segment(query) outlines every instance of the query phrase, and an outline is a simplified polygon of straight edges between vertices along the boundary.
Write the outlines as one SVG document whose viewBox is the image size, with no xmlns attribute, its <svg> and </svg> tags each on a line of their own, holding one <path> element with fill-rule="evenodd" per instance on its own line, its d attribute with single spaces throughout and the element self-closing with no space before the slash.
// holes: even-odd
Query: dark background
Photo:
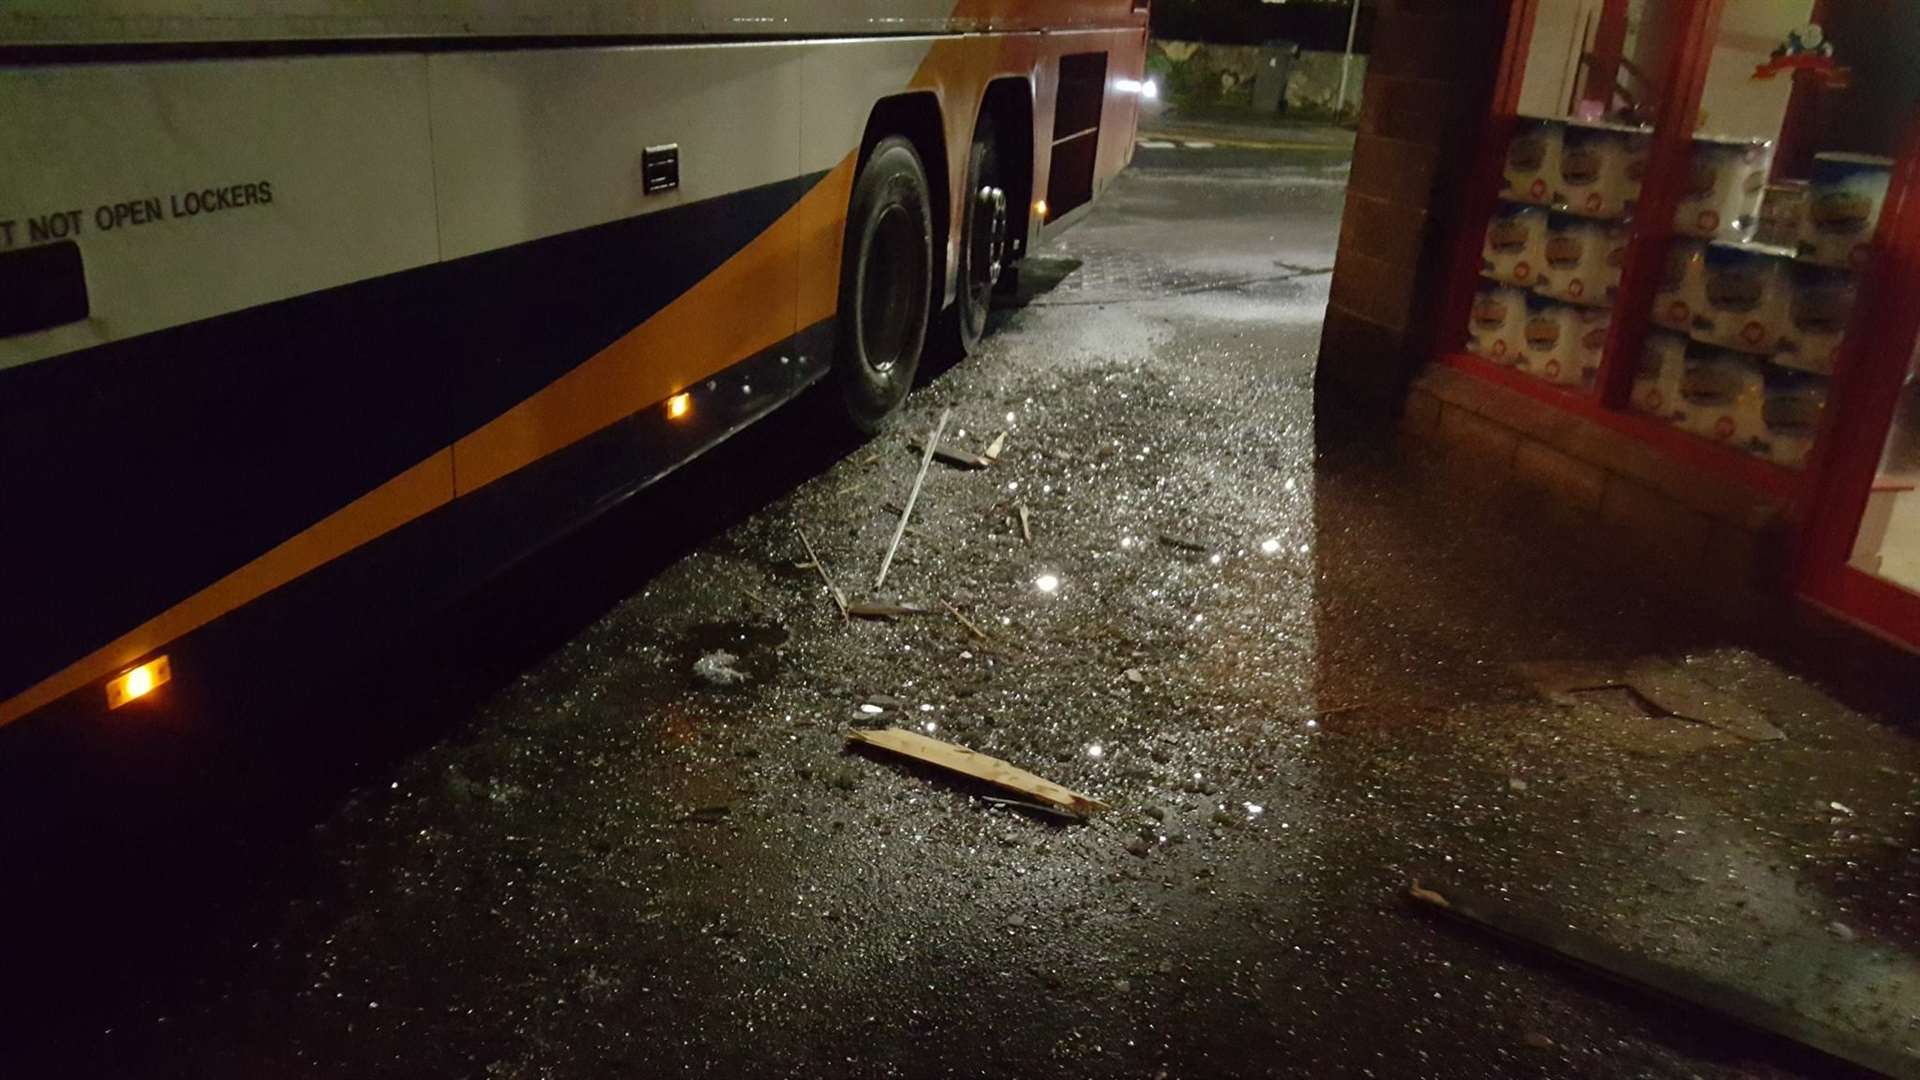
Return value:
<svg viewBox="0 0 1920 1080">
<path fill-rule="evenodd" d="M 1151 13 L 1151 33 L 1154 38 L 1233 44 L 1255 44 L 1276 39 L 1292 41 L 1309 50 L 1342 51 L 1345 45 L 1351 8 L 1347 3 L 1322 0 L 1292 0 L 1286 3 L 1266 3 L 1261 0 L 1155 0 Z M 1370 3 L 1362 8 L 1355 48 L 1357 53 L 1368 53 L 1376 10 Z"/>
</svg>

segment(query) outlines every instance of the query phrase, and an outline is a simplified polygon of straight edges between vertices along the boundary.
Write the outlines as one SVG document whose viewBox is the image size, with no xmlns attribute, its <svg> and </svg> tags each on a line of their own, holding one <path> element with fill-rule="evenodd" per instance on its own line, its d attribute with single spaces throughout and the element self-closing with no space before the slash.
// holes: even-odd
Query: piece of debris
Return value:
<svg viewBox="0 0 1920 1080">
<path fill-rule="evenodd" d="M 1624 687 L 1618 664 L 1590 661 L 1535 661 L 1510 664 L 1511 669 L 1544 697 L 1559 704 L 1577 704 L 1570 696 L 1577 692 Z"/>
<path fill-rule="evenodd" d="M 860 618 L 890 620 L 902 617 L 932 614 L 934 609 L 925 606 L 907 603 L 869 602 L 852 602 L 847 605 L 847 612 L 850 616 Z"/>
<path fill-rule="evenodd" d="M 1851 942 L 1855 940 L 1857 935 L 1853 929 L 1836 920 L 1828 924 L 1826 929 L 1834 936 L 1842 941 Z"/>
<path fill-rule="evenodd" d="M 1168 534 L 1160 534 L 1157 539 L 1163 545 L 1180 550 L 1200 554 L 1206 554 L 1212 551 L 1210 547 L 1200 542 Z"/>
<path fill-rule="evenodd" d="M 983 641 L 991 640 L 987 634 L 964 615 L 950 602 L 942 600 L 943 606 L 953 617 L 957 621 L 975 637 Z"/>
<path fill-rule="evenodd" d="M 1531 917 L 1449 888 L 1443 893 L 1413 882 L 1407 894 L 1416 905 L 1511 942 L 1532 947 L 1656 997 L 1696 1008 L 1768 1035 L 1788 1040 L 1854 1066 L 1896 1077 L 1920 1076 L 1914 1059 L 1897 1050 L 1836 1029 L 1785 1006 L 1764 999 L 1741 988 L 1620 947 L 1566 926 L 1564 920 Z"/>
<path fill-rule="evenodd" d="M 1837 801 L 1832 801 L 1827 804 L 1829 808 L 1836 812 L 1848 815 L 1852 815 L 1854 812 L 1851 808 Z"/>
<path fill-rule="evenodd" d="M 1107 803 L 1071 790 L 996 758 L 916 733 L 896 728 L 879 730 L 856 730 L 849 733 L 849 740 L 896 753 L 1008 789 L 1078 815 L 1109 808 Z"/>
<path fill-rule="evenodd" d="M 1762 716 L 1759 710 L 1730 693 L 1712 686 L 1665 660 L 1649 657 L 1633 661 L 1626 668 L 1623 681 L 1655 707 L 1668 714 L 1714 727 L 1751 740 L 1766 741 L 1785 739 L 1785 734 Z"/>
<path fill-rule="evenodd" d="M 694 676 L 709 685 L 717 687 L 733 686 L 746 681 L 748 676 L 736 667 L 740 657 L 725 650 L 716 650 L 698 657 L 693 667 Z"/>
<path fill-rule="evenodd" d="M 984 796 L 984 801 L 991 804 L 1043 814 L 1049 816 L 1077 822 L 1083 819 L 1080 815 L 1062 810 L 1058 808 L 1030 801 L 990 796 Z"/>
<path fill-rule="evenodd" d="M 1002 430 L 996 434 L 981 455 L 991 463 L 996 463 L 1003 452 L 1008 435 L 1008 431 Z"/>
<path fill-rule="evenodd" d="M 729 818 L 731 814 L 731 807 L 723 804 L 716 804 L 697 808 L 688 813 L 679 816 L 675 820 L 681 822 L 708 823 L 718 823 Z"/>
<path fill-rule="evenodd" d="M 1508 785 L 1509 789 L 1515 792 L 1523 792 L 1527 791 L 1529 786 L 1527 782 L 1517 777 L 1513 777 L 1508 779 Z"/>
<path fill-rule="evenodd" d="M 933 458 L 946 464 L 965 469 L 984 469 L 992 466 L 993 459 L 950 444 L 937 447 L 933 453 Z M 914 439 L 909 444 L 913 449 L 925 452 L 925 445 L 920 439 Z"/>
<path fill-rule="evenodd" d="M 1124 848 L 1127 852 L 1137 857 L 1144 858 L 1151 852 L 1152 843 L 1143 837 L 1135 836 L 1126 841 Z"/>
<path fill-rule="evenodd" d="M 1542 1050 L 1551 1050 L 1555 1048 L 1553 1040 L 1541 1032 L 1530 1031 L 1525 1033 L 1522 1040 L 1524 1044 L 1532 1048 Z"/>
<path fill-rule="evenodd" d="M 933 455 L 937 448 L 951 415 L 951 408 L 943 410 L 932 433 L 927 442 L 918 471 L 892 538 L 884 556 L 874 586 L 876 591 L 884 586 L 885 579 L 904 535 L 913 509 L 924 483 Z"/>
<path fill-rule="evenodd" d="M 1023 503 L 1019 503 L 1015 508 L 1023 541 L 1028 544 L 1032 544 L 1033 540 L 1030 524 L 1030 517 L 1028 507 Z"/>
<path fill-rule="evenodd" d="M 896 696 L 882 693 L 874 693 L 866 696 L 863 702 L 863 711 L 865 705 L 872 705 L 877 711 L 894 710 L 903 710 L 909 707 L 910 702 Z"/>
<path fill-rule="evenodd" d="M 796 527 L 796 532 L 799 536 L 809 558 L 825 584 L 834 603 L 844 621 L 849 618 L 848 602 L 845 595 L 836 584 L 824 562 L 816 553 L 803 530 Z"/>
<path fill-rule="evenodd" d="M 1511 664 L 1515 673 L 1530 683 L 1544 697 L 1560 705 L 1576 706 L 1592 701 L 1603 701 L 1616 710 L 1630 699 L 1635 711 L 1660 717 L 1670 717 L 1705 725 L 1755 742 L 1785 739 L 1785 734 L 1764 718 L 1760 711 L 1729 692 L 1713 687 L 1677 666 L 1659 657 L 1645 657 L 1624 664 L 1589 661 L 1542 661 Z"/>
<path fill-rule="evenodd" d="M 1144 684 L 1146 680 L 1143 669 L 1136 667 L 1130 667 L 1123 671 L 1122 676 L 1126 681 L 1136 684 Z"/>
</svg>

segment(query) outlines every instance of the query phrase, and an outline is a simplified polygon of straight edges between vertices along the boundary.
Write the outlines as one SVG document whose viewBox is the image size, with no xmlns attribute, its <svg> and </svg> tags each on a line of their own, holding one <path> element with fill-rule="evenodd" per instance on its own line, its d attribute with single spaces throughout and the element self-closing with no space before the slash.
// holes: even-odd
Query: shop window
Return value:
<svg viewBox="0 0 1920 1080">
<path fill-rule="evenodd" d="M 1738 477 L 1791 492 L 1822 430 L 1835 364 L 1844 362 L 1862 271 L 1872 262 L 1879 212 L 1886 200 L 1900 120 L 1869 124 L 1822 123 L 1822 112 L 1866 109 L 1903 119 L 1906 101 L 1863 101 L 1848 91 L 1846 47 L 1813 23 L 1816 0 L 1534 0 L 1516 5 L 1530 34 L 1513 44 L 1521 75 L 1504 94 L 1484 169 L 1486 217 L 1458 263 L 1473 282 L 1456 285 L 1451 357 L 1460 365 L 1683 452 L 1721 463 Z M 1856 38 L 1890 17 L 1880 5 L 1879 20 L 1852 18 L 1847 36 Z"/>
</svg>

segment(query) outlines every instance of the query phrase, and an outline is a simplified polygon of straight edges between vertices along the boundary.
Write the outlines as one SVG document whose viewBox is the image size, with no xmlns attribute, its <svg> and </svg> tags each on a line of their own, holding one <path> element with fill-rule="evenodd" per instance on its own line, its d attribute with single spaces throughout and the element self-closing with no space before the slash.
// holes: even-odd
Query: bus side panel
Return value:
<svg viewBox="0 0 1920 1080">
<path fill-rule="evenodd" d="M 264 77 L 291 65 L 424 64 L 425 101 L 394 90 L 393 114 L 407 113 L 420 141 L 411 151 L 353 142 L 358 123 L 308 132 L 286 189 L 312 196 L 312 178 L 335 176 L 363 202 L 398 201 L 424 180 L 436 204 L 409 218 L 419 250 L 441 255 L 356 281 L 116 341 L 112 289 L 102 293 L 101 346 L 0 371 L 0 481 L 30 497 L 17 504 L 47 527 L 6 533 L 0 583 L 28 601 L 19 609 L 54 628 L 42 648 L 0 657 L 0 697 L 97 645 L 141 653 L 185 633 L 127 632 L 171 603 L 214 620 L 209 636 L 232 638 L 231 626 L 296 625 L 286 600 L 332 603 L 376 581 L 328 620 L 380 617 L 383 604 L 444 597 L 616 500 L 817 377 L 828 355 L 854 155 L 875 101 L 916 87 L 933 91 L 943 104 L 955 245 L 965 154 L 983 87 L 996 76 L 1030 79 L 1035 87 L 1036 190 L 1044 190 L 1050 91 L 1059 53 L 1108 47 L 1114 74 L 1137 69 L 1138 30 L 1109 33 L 550 51 L 205 63 Z M 392 259 L 389 248 L 344 242 L 356 219 L 340 209 L 264 241 L 235 237 L 217 249 L 227 278 L 314 250 Z M 163 127 L 191 113 L 198 162 L 217 165 L 248 148 L 224 143 L 220 103 L 173 101 Z M 1099 182 L 1125 162 L 1133 105 L 1106 87 Z M 640 179 L 640 154 L 670 141 L 681 149 L 680 189 L 648 195 Z M 681 387 L 693 392 L 695 420 L 675 428 L 653 406 Z M 372 498 L 394 539 L 373 545 L 352 522 Z M 404 485 L 412 506 L 381 503 L 388 481 L 427 466 L 432 483 Z M 113 238 L 175 236 L 131 210 Z M 152 276 L 166 276 L 169 250 L 156 242 L 136 251 Z M 277 183 L 273 201 L 219 209 L 225 214 L 289 212 Z M 262 562 L 328 570 L 274 580 L 251 569 Z M 42 458 L 76 463 L 56 480 L 19 464 Z M 279 101 L 280 126 L 298 129 L 296 102 Z M 433 565 L 414 579 L 401 561 L 414 556 Z M 321 160 L 345 147 L 346 167 Z M 449 536 L 466 554 L 447 559 Z"/>
<path fill-rule="evenodd" d="M 50 189 L 62 175 L 116 191 L 158 186 L 182 157 L 202 171 L 249 168 L 275 147 L 272 199 L 185 218 L 126 219 L 108 233 L 81 233 L 94 316 L 85 324 L 7 339 L 13 349 L 44 348 L 62 332 L 105 343 L 0 370 L 0 483 L 13 525 L 0 533 L 0 594 L 29 633 L 23 647 L 0 652 L 0 699 L 117 638 L 126 647 L 102 662 L 114 667 L 167 640 L 164 627 L 200 623 L 279 585 L 249 562 L 304 566 L 276 544 L 333 558 L 360 508 L 384 484 L 475 433 L 634 331 L 749 248 L 768 249 L 781 287 L 719 298 L 767 325 L 769 343 L 793 336 L 798 244 L 762 240 L 824 177 L 798 175 L 794 48 L 746 46 L 503 54 L 442 57 L 432 95 L 472 100 L 429 112 L 426 56 L 90 67 L 85 77 L 122 89 L 123 98 L 83 114 L 101 118 L 157 109 L 151 127 L 165 130 L 103 179 L 78 167 L 85 125 L 73 125 L 45 162 L 0 174 Z M 683 333 L 668 347 L 637 352 L 643 378 L 619 380 L 623 416 L 747 355 L 726 335 L 742 318 L 707 319 L 711 349 Z M 661 466 L 649 456 L 591 474 L 571 469 L 570 522 Z M 683 143 L 679 189 L 649 196 L 641 189 L 641 154 L 657 135 Z M 513 468 L 589 434 L 571 410 L 532 419 L 546 441 Z M 429 513 L 481 469 L 455 466 L 403 518 Z M 308 107 L 307 95 L 333 74 L 368 91 L 339 93 L 345 114 Z M 0 107 L 0 122 L 25 127 L 59 108 L 17 96 Z M 475 567 L 423 566 L 416 592 L 434 597 Z M 229 312 L 233 304 L 358 273 L 362 279 Z M 531 543 L 565 523 L 525 514 L 512 530 Z M 562 64 L 589 77 L 530 85 Z M 357 225 L 405 218 L 367 240 Z M 411 235 L 404 260 L 380 239 Z M 175 320 L 184 324 L 123 336 L 122 329 Z M 64 90 L 86 79 L 70 74 L 40 81 Z M 380 70 L 406 73 L 405 87 L 380 82 Z M 654 109 L 650 96 L 679 94 L 673 107 Z M 436 263 L 439 239 L 462 248 Z M 194 239 L 199 225 L 225 229 L 210 240 Z M 385 139 L 404 115 L 408 138 Z"/>
<path fill-rule="evenodd" d="M 0 698 L 123 632 L 444 448 L 447 372 L 441 356 L 412 335 L 408 314 L 430 298 L 405 271 L 436 259 L 425 67 L 421 57 L 382 56 L 9 69 L 0 73 L 0 141 L 16 151 L 0 174 L 0 219 L 15 222 L 3 259 L 35 257 L 30 249 L 70 243 L 79 256 L 89 312 L 82 320 L 0 339 L 0 587 L 9 646 L 0 652 Z M 408 488 L 428 505 L 452 497 L 447 483 Z"/>
<path fill-rule="evenodd" d="M 752 294 L 733 297 L 729 317 L 692 323 L 665 349 L 623 343 L 631 332 L 735 256 L 766 246 L 758 237 L 810 187 L 799 164 L 801 46 L 784 44 L 551 50 L 438 54 L 431 58 L 440 236 L 450 258 L 598 227 L 603 223 L 728 201 L 731 213 L 675 213 L 689 224 L 578 250 L 574 266 L 555 269 L 580 277 L 578 297 L 501 298 L 517 315 L 457 362 L 457 405 L 462 437 L 454 448 L 460 492 L 464 495 L 663 398 L 796 331 L 797 250 L 770 253 Z M 649 148 L 675 148 L 675 187 L 648 193 L 642 162 Z M 610 474 L 590 497 L 625 486 L 629 478 Z"/>
<path fill-rule="evenodd" d="M 1044 193 L 1051 160 L 1051 131 L 1060 56 L 1073 53 L 1102 51 L 1108 54 L 1108 74 L 1101 111 L 1101 127 L 1094 182 L 1096 195 L 1130 161 L 1138 104 L 1137 93 L 1120 90 L 1122 80 L 1139 80 L 1144 70 L 1145 30 L 1131 28 L 1046 34 L 1001 34 L 943 38 L 934 42 L 873 40 L 820 46 L 809 58 L 804 75 L 809 110 L 803 119 L 802 155 L 815 166 L 848 145 L 857 145 L 869 111 L 858 106 L 900 92 L 901 86 L 932 92 L 939 103 L 944 127 L 949 209 L 944 261 L 943 303 L 953 300 L 957 273 L 956 253 L 964 224 L 965 175 L 974 130 L 988 84 L 1003 78 L 1025 81 L 1032 97 L 1034 144 L 1030 159 L 1035 170 L 1028 191 Z M 836 276 L 809 272 L 804 278 L 835 282 Z M 1030 243 L 1038 228 L 1022 239 Z"/>
<path fill-rule="evenodd" d="M 746 35 L 773 32 L 798 35 L 879 35 L 1082 27 L 1145 23 L 1145 10 L 1134 0 L 646 0 L 575 0 L 563 5 L 547 0 L 451 0 L 428 4 L 390 0 L 280 0 L 268 6 L 249 0 L 11 0 L 0 12 L 0 43 L 63 43 L 306 40 L 338 38 Z"/>
<path fill-rule="evenodd" d="M 0 144 L 9 148 L 0 188 L 0 251 L 71 239 L 82 249 L 91 313 L 85 320 L 0 339 L 0 369 L 432 262 L 437 259 L 425 57 L 405 55 L 0 68 Z"/>
<path fill-rule="evenodd" d="M 799 144 L 803 169 L 828 169 L 858 150 L 874 105 L 882 99 L 906 92 L 929 54 L 930 42 L 924 39 L 873 39 L 819 44 L 808 47 L 802 67 L 802 95 L 807 107 L 802 116 Z M 837 234 L 801 268 L 798 316 L 803 322 L 831 318 L 837 309 L 840 274 L 841 243 L 845 229 L 845 206 L 841 208 Z"/>
<path fill-rule="evenodd" d="M 1054 163 L 1052 140 L 1061 85 L 1060 61 L 1064 57 L 1087 53 L 1103 53 L 1106 61 L 1106 74 L 1099 111 L 1099 125 L 1089 205 L 1130 161 L 1136 135 L 1139 100 L 1137 90 L 1121 89 L 1125 84 L 1137 85 L 1144 73 L 1146 36 L 1144 29 L 1076 31 L 1045 36 L 1046 48 L 1036 89 L 1036 141 L 1039 147 L 1036 165 L 1036 192 L 1047 192 Z M 1059 224 L 1062 207 L 1051 207 L 1046 225 Z"/>
</svg>

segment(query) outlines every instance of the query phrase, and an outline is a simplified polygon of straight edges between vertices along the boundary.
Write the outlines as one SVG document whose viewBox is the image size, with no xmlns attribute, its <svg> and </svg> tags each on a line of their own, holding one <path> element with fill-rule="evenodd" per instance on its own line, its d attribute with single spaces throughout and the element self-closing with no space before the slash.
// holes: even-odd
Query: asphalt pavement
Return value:
<svg viewBox="0 0 1920 1080">
<path fill-rule="evenodd" d="M 1338 146 L 1228 146 L 1202 132 L 1158 131 L 1083 223 L 1033 256 L 977 356 L 934 366 L 895 432 L 860 445 L 830 436 L 818 403 L 803 403 L 742 436 L 507 577 L 400 655 L 315 700 L 274 704 L 244 747 L 178 769 L 180 805 L 152 792 L 133 805 L 79 782 L 72 799 L 119 808 L 92 816 L 47 809 L 50 859 L 14 879 L 35 915 L 9 924 L 18 956 L 7 1056 L 24 1076 L 289 1077 L 1539 1077 L 1834 1076 L 1833 1062 L 1706 1014 L 1687 1013 L 1423 913 L 1404 900 L 1409 884 L 1470 889 L 1506 908 L 1745 992 L 1901 1055 L 1920 1047 L 1919 746 L 1730 628 L 1658 594 L 1583 528 L 1388 435 L 1337 447 L 1315 432 L 1314 361 L 1347 170 Z M 1636 708 L 1626 697 L 1550 699 L 1514 663 L 1553 660 L 1619 665 L 1653 656 L 1763 715 L 1786 736 L 1765 742 Z M 1112 805 L 1081 823 L 994 799 L 1003 793 L 846 744 L 852 727 L 905 727 L 994 755 Z M 991 468 L 932 465 L 884 590 L 872 586 L 920 462 L 913 446 L 948 409 L 952 444 L 979 453 L 1005 435 Z M 842 620 L 821 571 L 852 596 L 926 608 L 894 620 Z"/>
</svg>

